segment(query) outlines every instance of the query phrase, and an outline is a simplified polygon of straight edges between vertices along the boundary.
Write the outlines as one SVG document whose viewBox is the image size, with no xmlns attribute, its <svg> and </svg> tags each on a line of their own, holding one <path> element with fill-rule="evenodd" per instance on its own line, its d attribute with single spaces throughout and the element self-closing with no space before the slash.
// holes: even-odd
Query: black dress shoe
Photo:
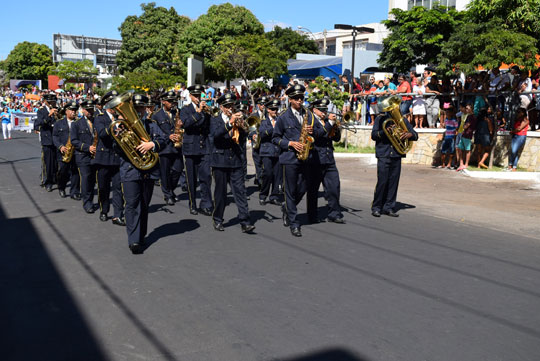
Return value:
<svg viewBox="0 0 540 361">
<path fill-rule="evenodd" d="M 166 198 L 165 201 L 166 204 L 171 206 L 175 205 L 175 201 L 174 200 L 170 198 Z"/>
<path fill-rule="evenodd" d="M 299 227 L 295 227 L 291 228 L 291 234 L 296 237 L 300 237 L 302 236 L 301 231 Z"/>
<path fill-rule="evenodd" d="M 267 201 L 266 203 L 266 200 L 262 199 L 259 199 L 259 204 L 262 206 L 266 205 Z"/>
<path fill-rule="evenodd" d="M 81 195 L 79 194 L 75 194 L 71 196 L 71 199 L 78 201 L 82 200 L 81 199 Z"/>
<path fill-rule="evenodd" d="M 242 232 L 245 233 L 252 233 L 253 231 L 256 227 L 253 225 L 249 225 L 249 224 L 247 225 L 241 225 Z"/>
<path fill-rule="evenodd" d="M 378 211 L 372 211 L 372 216 L 376 217 L 380 217 L 381 215 L 382 214 Z"/>
<path fill-rule="evenodd" d="M 284 207 L 282 207 L 282 215 L 283 225 L 284 227 L 288 227 L 289 225 L 288 215 L 287 214 Z"/>
<path fill-rule="evenodd" d="M 108 218 L 107 214 L 102 212 L 101 214 L 100 212 L 100 220 L 104 222 L 108 220 Z"/>
<path fill-rule="evenodd" d="M 198 211 L 195 209 L 190 209 L 190 214 L 193 215 L 198 215 Z"/>
<path fill-rule="evenodd" d="M 143 252 L 143 247 L 140 243 L 136 242 L 130 245 L 129 244 L 130 251 L 131 249 L 132 254 L 142 254 Z"/>
<path fill-rule="evenodd" d="M 200 213 L 206 216 L 211 216 L 212 214 L 212 209 L 210 208 L 203 208 L 199 210 Z"/>
<path fill-rule="evenodd" d="M 174 196 L 174 201 L 176 202 L 180 202 L 181 201 L 180 196 Z"/>
<path fill-rule="evenodd" d="M 217 231 L 224 231 L 223 223 L 219 222 L 218 223 L 214 223 L 214 229 Z"/>
<path fill-rule="evenodd" d="M 391 211 L 386 212 L 382 213 L 384 214 L 391 217 L 399 217 L 399 214 L 395 212 Z"/>
<path fill-rule="evenodd" d="M 53 189 L 52 185 L 46 185 L 45 189 L 46 187 L 47 192 L 52 192 L 53 190 Z"/>
<path fill-rule="evenodd" d="M 281 206 L 282 204 L 279 200 L 275 199 L 272 200 L 268 201 L 270 202 L 266 202 L 274 205 L 276 205 Z"/>
<path fill-rule="evenodd" d="M 334 218 L 328 218 L 329 222 L 337 223 L 340 224 L 344 224 L 346 223 L 343 218 L 338 218 L 332 219 Z"/>
<path fill-rule="evenodd" d="M 91 214 L 95 213 L 95 210 L 92 208 L 88 208 L 90 209 L 84 209 L 86 213 Z"/>
<path fill-rule="evenodd" d="M 66 198 L 67 196 L 65 192 L 65 190 L 59 190 L 59 194 L 61 198 Z"/>
<path fill-rule="evenodd" d="M 114 218 L 113 217 L 112 222 L 114 225 L 122 226 L 126 226 L 126 225 L 125 221 L 121 218 Z"/>
</svg>

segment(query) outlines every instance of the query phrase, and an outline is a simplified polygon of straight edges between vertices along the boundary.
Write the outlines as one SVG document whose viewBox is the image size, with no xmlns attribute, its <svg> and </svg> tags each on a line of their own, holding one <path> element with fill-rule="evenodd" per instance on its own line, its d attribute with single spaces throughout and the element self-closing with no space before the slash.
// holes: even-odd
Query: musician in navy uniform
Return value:
<svg viewBox="0 0 540 361">
<path fill-rule="evenodd" d="M 313 151 L 312 166 L 310 169 L 310 173 L 313 180 L 312 186 L 307 192 L 307 198 L 308 218 L 316 222 L 318 221 L 317 208 L 318 192 L 320 184 L 322 183 L 328 202 L 328 220 L 335 223 L 341 224 L 345 223 L 339 202 L 340 194 L 340 182 L 339 173 L 335 163 L 333 142 L 338 142 L 341 138 L 341 129 L 335 124 L 336 114 L 327 115 L 330 102 L 328 98 L 322 98 L 310 103 L 315 119 L 314 125 L 315 133 L 322 134 L 315 139 Z"/>
<path fill-rule="evenodd" d="M 209 109 L 205 101 L 201 100 L 201 94 L 204 90 L 204 87 L 200 85 L 193 85 L 188 88 L 190 96 L 191 102 L 180 110 L 180 118 L 183 124 L 184 131 L 182 152 L 185 158 L 185 172 L 189 198 L 189 203 L 190 213 L 195 216 L 199 212 L 207 216 L 212 216 L 211 176 L 210 169 L 210 145 L 209 141 L 210 125 L 210 118 Z M 199 211 L 197 210 L 196 199 L 196 192 L 198 180 L 200 184 L 200 193 L 201 197 Z"/>
<path fill-rule="evenodd" d="M 254 147 L 257 142 L 257 131 L 258 130 L 254 129 L 249 132 L 249 137 L 251 141 L 252 157 L 256 171 L 254 183 L 260 187 L 262 183 L 261 179 L 262 177 L 262 162 L 260 154 L 260 148 L 256 148 Z M 249 116 L 254 116 L 258 117 L 261 121 L 266 117 L 265 105 L 268 101 L 268 97 L 264 96 L 257 99 L 256 102 L 256 110 Z"/>
<path fill-rule="evenodd" d="M 286 94 L 288 96 L 290 105 L 288 109 L 281 115 L 277 119 L 273 134 L 272 142 L 281 148 L 282 153 L 280 155 L 279 160 L 283 170 L 283 185 L 285 196 L 285 202 L 282 208 L 282 216 L 284 226 L 289 226 L 292 234 L 297 237 L 302 237 L 300 223 L 297 216 L 297 206 L 302 199 L 307 190 L 311 185 L 312 179 L 309 175 L 309 166 L 312 156 L 311 152 L 306 160 L 302 161 L 297 158 L 298 153 L 304 149 L 304 144 L 299 142 L 303 126 L 304 119 L 306 119 L 305 130 L 316 139 L 319 134 L 315 134 L 313 126 L 314 122 L 313 114 L 302 106 L 304 99 L 305 87 L 299 84 L 295 85 L 287 89 Z"/>
<path fill-rule="evenodd" d="M 162 106 L 159 110 L 152 115 L 152 118 L 162 132 L 162 137 L 166 139 L 166 145 L 159 150 L 160 165 L 161 187 L 164 198 L 167 205 L 174 205 L 179 199 L 175 194 L 175 190 L 179 182 L 182 171 L 184 167 L 181 147 L 177 148 L 173 144 L 179 140 L 179 135 L 175 134 L 176 119 L 175 118 L 178 111 L 176 107 L 177 101 L 177 94 L 173 91 L 168 91 L 161 94 L 160 98 Z"/>
<path fill-rule="evenodd" d="M 244 173 L 242 166 L 243 152 L 241 145 L 246 143 L 247 133 L 243 127 L 244 117 L 242 113 L 233 108 L 237 98 L 231 93 L 226 93 L 217 100 L 221 110 L 221 114 L 211 119 L 211 138 L 213 142 L 211 161 L 212 172 L 215 184 L 213 222 L 215 230 L 224 232 L 223 219 L 227 196 L 227 182 L 230 182 L 234 200 L 238 209 L 238 217 L 240 221 L 242 232 L 250 233 L 256 228 L 251 223 L 248 207 Z"/>
<path fill-rule="evenodd" d="M 54 146 L 58 149 L 57 156 L 58 168 L 57 181 L 60 197 L 64 198 L 67 197 L 65 190 L 68 180 L 70 183 L 70 197 L 75 200 L 81 200 L 80 189 L 80 179 L 74 154 L 69 162 L 65 162 L 62 160 L 64 155 L 68 150 L 66 146 L 70 137 L 70 129 L 76 120 L 76 116 L 79 106 L 76 101 L 72 101 L 65 106 L 65 118 L 58 120 L 54 125 L 52 134 Z"/>
<path fill-rule="evenodd" d="M 277 117 L 277 113 L 280 106 L 280 99 L 275 99 L 266 103 L 266 109 L 268 114 L 262 121 L 259 128 L 260 145 L 260 149 L 259 153 L 261 158 L 262 167 L 260 192 L 259 195 L 259 202 L 261 206 L 269 203 L 277 205 L 281 205 L 281 194 L 279 185 L 282 183 L 282 170 L 279 161 L 280 149 L 276 144 L 272 143 L 272 137 Z"/>
<path fill-rule="evenodd" d="M 121 186 L 119 169 L 120 163 L 120 157 L 113 147 L 115 141 L 110 130 L 110 125 L 115 118 L 113 109 L 108 109 L 104 111 L 100 109 L 101 115 L 96 115 L 94 122 L 95 129 L 98 136 L 98 141 L 94 163 L 96 167 L 97 175 L 97 180 L 98 198 L 100 209 L 100 220 L 104 222 L 108 220 L 108 214 L 110 209 L 111 199 L 110 194 L 112 188 L 112 196 L 113 214 L 112 223 L 121 226 L 126 226 L 123 219 L 124 203 Z M 114 89 L 103 96 L 100 108 L 119 94 Z"/>
<path fill-rule="evenodd" d="M 389 118 L 389 113 L 383 113 L 376 118 L 372 130 L 371 137 L 375 142 L 375 148 L 377 160 L 377 182 L 371 209 L 373 217 L 380 217 L 382 213 L 392 217 L 400 216 L 395 209 L 396 200 L 401 168 L 401 159 L 406 156 L 397 152 L 382 128 L 384 121 Z M 419 138 L 417 133 L 404 116 L 403 119 L 408 130 L 401 135 L 401 140 L 408 139 L 415 141 Z"/>
<path fill-rule="evenodd" d="M 115 144 L 115 147 L 121 155 L 120 166 L 120 176 L 125 202 L 125 221 L 129 248 L 133 254 L 139 254 L 144 252 L 144 240 L 147 233 L 148 216 L 150 201 L 151 201 L 155 182 L 160 179 L 160 169 L 158 164 L 148 170 L 141 170 L 135 167 L 124 153 L 120 147 Z M 167 140 L 162 136 L 162 132 L 154 121 L 148 118 L 154 106 L 146 96 L 136 94 L 133 98 L 133 104 L 150 138 L 147 140 L 141 140 L 140 144 L 136 149 L 143 154 L 150 151 L 158 152 L 161 148 L 166 146 Z"/>
<path fill-rule="evenodd" d="M 37 113 L 37 118 L 34 124 L 34 130 L 39 131 L 40 133 L 40 141 L 42 148 L 42 176 L 41 182 L 48 192 L 52 192 L 52 187 L 55 182 L 55 179 L 57 171 L 57 165 L 56 148 L 53 143 L 52 134 L 54 124 L 57 119 L 58 109 L 56 106 L 57 97 L 53 94 L 45 94 L 43 97 L 43 107 L 40 108 Z"/>
<path fill-rule="evenodd" d="M 96 150 L 95 144 L 97 136 L 93 123 L 94 100 L 85 100 L 80 105 L 82 109 L 83 116 L 72 125 L 70 131 L 71 141 L 75 149 L 75 153 L 76 163 L 79 171 L 80 179 L 80 185 L 83 204 L 83 209 L 89 214 L 95 212 L 93 200 L 94 198 L 94 189 L 96 178 L 96 174 L 93 157 L 95 156 Z"/>
</svg>

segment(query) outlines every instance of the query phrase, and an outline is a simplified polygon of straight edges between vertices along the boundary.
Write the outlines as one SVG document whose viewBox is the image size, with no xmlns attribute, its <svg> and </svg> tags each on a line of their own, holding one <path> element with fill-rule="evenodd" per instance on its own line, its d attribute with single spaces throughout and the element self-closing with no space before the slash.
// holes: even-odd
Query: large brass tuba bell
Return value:
<svg viewBox="0 0 540 361">
<path fill-rule="evenodd" d="M 253 146 L 254 149 L 258 149 L 260 146 L 261 140 L 260 142 L 259 132 L 259 128 L 261 123 L 261 119 L 257 116 L 253 115 L 248 117 L 245 121 L 245 122 L 248 126 L 250 131 L 255 131 L 257 135 L 256 143 Z"/>
<path fill-rule="evenodd" d="M 133 105 L 132 100 L 133 91 L 129 91 L 114 98 L 105 105 L 104 109 L 115 109 L 124 119 L 112 122 L 110 126 L 110 132 L 116 141 L 130 161 L 135 167 L 141 170 L 148 170 L 154 167 L 159 159 L 157 153 L 150 151 L 143 154 L 136 149 L 141 143 L 141 141 L 150 141 L 150 137 L 148 134 Z"/>
<path fill-rule="evenodd" d="M 398 153 L 404 155 L 412 148 L 412 142 L 408 139 L 401 140 L 401 135 L 409 131 L 401 114 L 400 109 L 401 98 L 398 96 L 391 96 L 379 102 L 379 106 L 382 112 L 388 112 L 391 118 L 384 121 L 382 125 L 382 128 L 388 138 Z"/>
</svg>

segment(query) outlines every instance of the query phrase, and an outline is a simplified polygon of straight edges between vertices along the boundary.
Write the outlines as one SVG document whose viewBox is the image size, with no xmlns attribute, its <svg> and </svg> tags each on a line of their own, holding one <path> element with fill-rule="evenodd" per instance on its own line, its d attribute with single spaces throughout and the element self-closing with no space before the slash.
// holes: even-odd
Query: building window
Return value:
<svg viewBox="0 0 540 361">
<path fill-rule="evenodd" d="M 356 40 L 355 43 L 355 49 L 358 50 L 366 50 L 367 42 L 367 40 Z M 343 42 L 343 49 L 351 49 L 352 47 L 352 41 L 345 41 L 347 42 Z"/>
<path fill-rule="evenodd" d="M 408 8 L 406 9 L 410 10 L 415 6 L 422 6 L 428 8 L 426 9 L 430 9 L 432 8 L 434 4 L 438 3 L 443 6 L 445 6 L 449 8 L 456 8 L 456 0 L 408 0 Z"/>
</svg>

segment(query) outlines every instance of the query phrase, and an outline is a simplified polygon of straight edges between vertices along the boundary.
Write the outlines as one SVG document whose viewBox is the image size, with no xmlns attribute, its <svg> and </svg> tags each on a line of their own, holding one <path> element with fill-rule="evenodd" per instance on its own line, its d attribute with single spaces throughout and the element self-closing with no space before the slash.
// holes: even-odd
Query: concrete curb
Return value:
<svg viewBox="0 0 540 361">
<path fill-rule="evenodd" d="M 491 179 L 514 180 L 530 180 L 535 181 L 540 183 L 540 172 L 509 172 L 499 171 L 495 172 L 485 171 L 470 171 L 466 169 L 461 172 L 468 176 L 473 178 L 486 179 Z"/>
</svg>

